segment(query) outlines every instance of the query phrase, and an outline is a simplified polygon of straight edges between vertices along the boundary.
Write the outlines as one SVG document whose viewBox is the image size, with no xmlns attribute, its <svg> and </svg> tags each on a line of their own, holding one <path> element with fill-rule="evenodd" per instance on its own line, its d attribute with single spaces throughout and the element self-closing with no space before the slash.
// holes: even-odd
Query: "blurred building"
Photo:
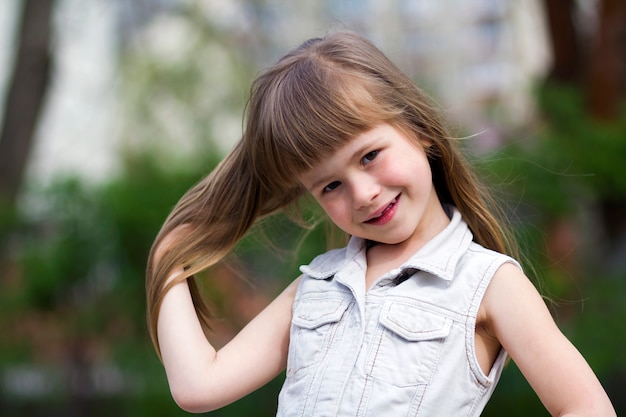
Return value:
<svg viewBox="0 0 626 417">
<path fill-rule="evenodd" d="M 497 145 L 502 126 L 526 124 L 533 114 L 531 88 L 538 75 L 542 74 L 549 58 L 546 46 L 543 16 L 540 1 L 486 0 L 467 1 L 459 0 L 304 0 L 296 2 L 281 0 L 160 0 L 156 2 L 134 2 L 126 0 L 59 0 L 55 17 L 55 74 L 39 128 L 30 166 L 30 176 L 39 181 L 63 173 L 79 172 L 82 176 L 97 180 L 105 178 L 119 169 L 117 154 L 120 143 L 122 122 L 127 115 L 121 109 L 119 55 L 136 38 L 141 39 L 140 53 L 165 50 L 160 59 L 176 59 L 173 53 L 188 41 L 182 20 L 190 18 L 180 10 L 193 7 L 203 21 L 220 36 L 231 36 L 259 68 L 270 65 L 287 50 L 307 38 L 338 28 L 354 29 L 371 37 L 406 73 L 410 75 L 440 103 L 455 124 L 462 126 L 463 135 L 479 134 L 479 143 L 488 147 Z M 241 108 L 233 114 L 219 114 L 226 131 L 224 149 L 229 148 L 240 132 Z M 3 1 L 4 39 L 11 39 L 19 9 L 17 0 Z M 211 73 L 213 88 L 207 88 L 207 94 L 228 87 L 229 65 L 222 65 L 223 77 Z M 0 57 L 0 94 L 7 90 L 4 84 L 11 64 L 10 51 Z M 239 93 L 248 87 L 233 86 Z"/>
</svg>

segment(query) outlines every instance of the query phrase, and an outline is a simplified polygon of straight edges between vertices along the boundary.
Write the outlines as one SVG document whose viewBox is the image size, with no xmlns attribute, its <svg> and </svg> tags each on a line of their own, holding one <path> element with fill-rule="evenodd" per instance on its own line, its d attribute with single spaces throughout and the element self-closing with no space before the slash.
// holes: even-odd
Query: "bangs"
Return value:
<svg viewBox="0 0 626 417">
<path fill-rule="evenodd" d="M 252 96 L 248 106 L 248 121 L 247 126 L 252 153 L 250 157 L 253 162 L 255 173 L 264 185 L 275 192 L 277 187 L 291 190 L 302 187 L 297 180 L 299 175 L 315 166 L 318 162 L 355 137 L 381 123 L 395 119 L 402 113 L 401 109 L 394 109 L 384 97 L 384 91 L 390 87 L 374 77 L 362 75 L 353 68 L 345 68 L 337 62 L 331 62 L 316 53 L 290 63 L 287 71 L 278 72 L 272 71 L 260 77 L 253 86 Z"/>
</svg>

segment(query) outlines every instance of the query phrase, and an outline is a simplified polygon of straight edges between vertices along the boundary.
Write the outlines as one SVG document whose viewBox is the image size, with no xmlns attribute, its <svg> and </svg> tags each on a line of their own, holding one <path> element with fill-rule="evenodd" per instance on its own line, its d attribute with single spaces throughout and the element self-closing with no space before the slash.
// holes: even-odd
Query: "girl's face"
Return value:
<svg viewBox="0 0 626 417">
<path fill-rule="evenodd" d="M 356 137 L 340 148 L 332 155 L 298 178 L 318 202 L 333 222 L 346 233 L 381 243 L 399 245 L 405 248 L 418 248 L 442 230 L 449 221 L 442 208 L 433 185 L 431 171 L 424 149 L 413 142 L 401 131 L 388 124 L 382 124 Z"/>
</svg>

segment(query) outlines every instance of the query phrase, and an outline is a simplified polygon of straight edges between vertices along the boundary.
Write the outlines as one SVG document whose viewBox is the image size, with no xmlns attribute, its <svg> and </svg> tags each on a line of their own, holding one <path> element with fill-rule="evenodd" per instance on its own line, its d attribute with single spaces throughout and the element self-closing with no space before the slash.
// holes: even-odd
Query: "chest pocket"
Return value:
<svg viewBox="0 0 626 417">
<path fill-rule="evenodd" d="M 290 337 L 287 374 L 293 376 L 299 373 L 303 373 L 311 366 L 319 363 L 333 346 L 337 338 L 343 334 L 343 327 L 341 320 L 350 305 L 350 301 L 340 294 L 334 296 L 325 292 L 306 294 L 294 304 Z"/>
<path fill-rule="evenodd" d="M 379 324 L 373 338 L 366 366 L 366 373 L 376 379 L 397 386 L 409 386 L 429 383 L 435 371 L 440 357 L 443 344 L 450 332 L 452 322 L 450 318 L 410 305 L 398 303 L 388 303 L 383 306 L 379 320 Z"/>
</svg>

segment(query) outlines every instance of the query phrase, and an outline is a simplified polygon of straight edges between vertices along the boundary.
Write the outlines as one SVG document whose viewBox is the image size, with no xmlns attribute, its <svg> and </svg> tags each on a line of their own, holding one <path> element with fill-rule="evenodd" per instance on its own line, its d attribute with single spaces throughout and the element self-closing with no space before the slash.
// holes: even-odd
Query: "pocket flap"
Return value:
<svg viewBox="0 0 626 417">
<path fill-rule="evenodd" d="M 450 318 L 410 305 L 394 303 L 385 307 L 381 314 L 380 323 L 386 328 L 401 337 L 409 341 L 418 341 L 445 338 L 449 333 L 451 328 L 452 322 Z"/>
<path fill-rule="evenodd" d="M 315 297 L 309 297 L 299 300 L 296 304 L 294 308 L 292 320 L 293 324 L 306 329 L 314 329 L 326 324 L 337 322 L 341 319 L 349 304 L 349 301 L 342 298 L 328 298 L 328 296 L 317 296 Z"/>
</svg>

